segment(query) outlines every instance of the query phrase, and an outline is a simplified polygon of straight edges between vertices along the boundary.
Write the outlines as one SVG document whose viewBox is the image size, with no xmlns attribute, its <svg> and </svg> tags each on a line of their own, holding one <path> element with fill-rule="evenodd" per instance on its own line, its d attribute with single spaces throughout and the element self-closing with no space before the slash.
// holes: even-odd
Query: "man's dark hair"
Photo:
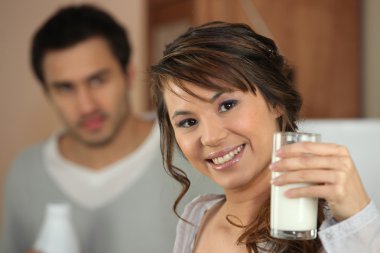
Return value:
<svg viewBox="0 0 380 253">
<path fill-rule="evenodd" d="M 123 70 L 126 70 L 129 60 L 131 51 L 127 32 L 114 18 L 104 11 L 92 5 L 82 5 L 72 6 L 72 5 L 60 9 L 49 18 L 37 31 L 33 37 L 31 51 L 31 60 L 33 71 L 46 90 L 46 82 L 42 67 L 44 55 L 51 50 L 58 50 L 67 48 L 92 37 L 100 37 L 106 40 L 109 45 L 112 52 L 118 61 Z"/>
</svg>

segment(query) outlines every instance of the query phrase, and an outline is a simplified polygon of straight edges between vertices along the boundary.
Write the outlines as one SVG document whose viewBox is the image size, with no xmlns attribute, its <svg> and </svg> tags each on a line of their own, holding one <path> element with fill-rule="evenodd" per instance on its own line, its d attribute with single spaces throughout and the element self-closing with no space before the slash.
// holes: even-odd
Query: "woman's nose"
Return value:
<svg viewBox="0 0 380 253">
<path fill-rule="evenodd" d="M 227 136 L 228 135 L 228 131 L 224 126 L 220 120 L 217 120 L 209 118 L 209 120 L 202 122 L 202 124 L 201 131 L 202 129 L 201 137 L 201 141 L 202 145 L 207 146 L 216 146 L 220 144 Z"/>
</svg>

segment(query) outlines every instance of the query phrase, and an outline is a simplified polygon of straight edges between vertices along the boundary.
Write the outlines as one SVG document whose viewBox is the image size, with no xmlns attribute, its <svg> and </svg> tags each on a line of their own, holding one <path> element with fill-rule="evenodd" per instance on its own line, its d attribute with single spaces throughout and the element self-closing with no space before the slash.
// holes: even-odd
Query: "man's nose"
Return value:
<svg viewBox="0 0 380 253">
<path fill-rule="evenodd" d="M 83 88 L 78 89 L 77 94 L 77 104 L 78 108 L 82 114 L 88 114 L 94 112 L 96 109 L 96 102 L 94 96 L 91 91 L 91 90 L 85 87 L 81 87 Z"/>
<path fill-rule="evenodd" d="M 221 120 L 215 119 L 215 117 L 208 117 L 208 119 L 207 120 L 202 122 L 201 132 L 201 141 L 202 145 L 207 146 L 216 146 L 220 144 L 227 136 L 228 135 L 228 131 L 225 127 Z"/>
</svg>

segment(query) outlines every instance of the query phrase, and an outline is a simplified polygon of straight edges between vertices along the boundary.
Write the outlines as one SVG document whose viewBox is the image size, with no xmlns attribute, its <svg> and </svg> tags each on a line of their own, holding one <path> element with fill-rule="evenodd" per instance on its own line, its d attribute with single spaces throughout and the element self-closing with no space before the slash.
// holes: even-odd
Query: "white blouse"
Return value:
<svg viewBox="0 0 380 253">
<path fill-rule="evenodd" d="M 372 202 L 365 207 L 365 208 L 355 215 L 345 220 L 338 223 L 331 218 L 326 218 L 319 229 L 318 234 L 324 248 L 324 252 L 329 253 L 380 253 L 380 219 L 379 212 L 374 203 Z M 224 195 L 202 195 L 191 201 L 185 208 L 182 218 L 192 223 L 192 225 L 180 220 L 177 225 L 176 238 L 173 253 L 190 253 L 193 251 L 195 238 L 199 229 L 204 214 L 212 207 L 224 199 Z"/>
</svg>

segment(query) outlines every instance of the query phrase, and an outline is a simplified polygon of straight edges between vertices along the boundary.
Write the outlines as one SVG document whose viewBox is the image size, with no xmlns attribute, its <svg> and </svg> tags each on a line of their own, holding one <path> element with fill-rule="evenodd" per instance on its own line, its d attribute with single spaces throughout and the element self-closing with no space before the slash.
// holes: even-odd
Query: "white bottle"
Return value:
<svg viewBox="0 0 380 253">
<path fill-rule="evenodd" d="M 39 252 L 44 253 L 80 253 L 79 244 L 72 225 L 71 218 L 71 210 L 69 205 L 65 204 L 47 204 L 46 210 L 45 217 L 40 231 L 36 241 L 33 249 Z"/>
</svg>

